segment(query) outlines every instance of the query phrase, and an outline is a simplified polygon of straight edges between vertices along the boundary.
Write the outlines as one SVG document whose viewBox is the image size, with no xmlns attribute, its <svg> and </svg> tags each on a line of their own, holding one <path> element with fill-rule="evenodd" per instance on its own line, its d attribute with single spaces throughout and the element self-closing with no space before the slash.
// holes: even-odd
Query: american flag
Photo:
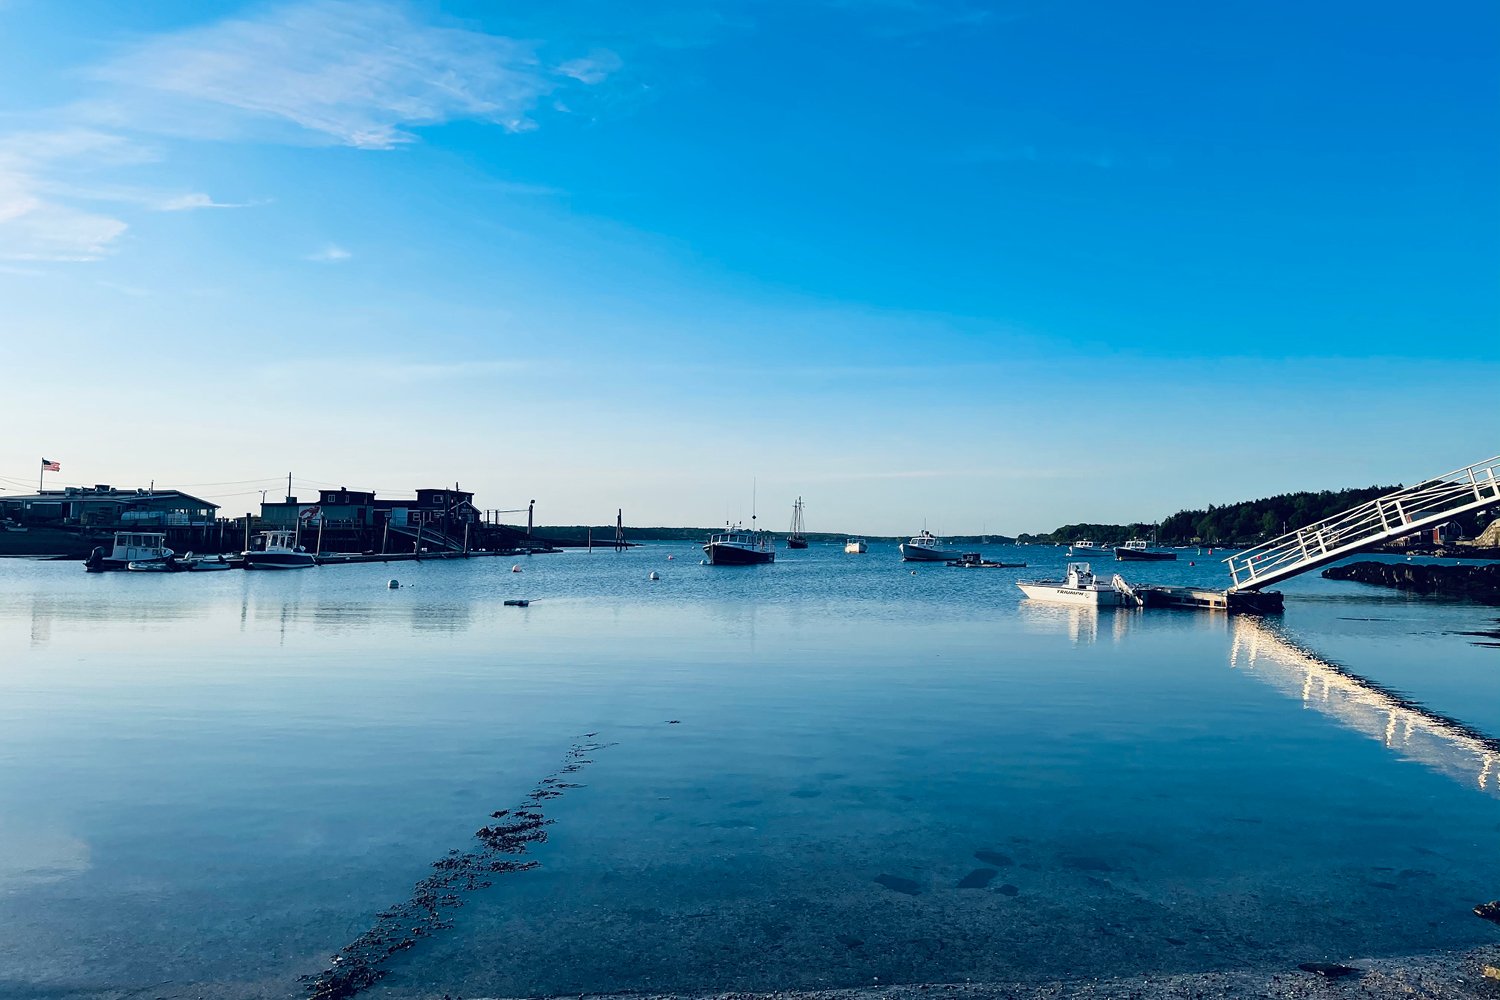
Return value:
<svg viewBox="0 0 1500 1000">
<path fill-rule="evenodd" d="M 41 467 L 43 471 L 60 472 L 60 463 L 43 458 Z"/>
</svg>

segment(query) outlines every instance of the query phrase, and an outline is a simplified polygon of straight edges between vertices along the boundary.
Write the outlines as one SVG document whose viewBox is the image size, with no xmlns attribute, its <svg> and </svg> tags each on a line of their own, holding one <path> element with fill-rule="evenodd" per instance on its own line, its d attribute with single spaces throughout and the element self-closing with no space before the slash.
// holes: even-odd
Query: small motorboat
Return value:
<svg viewBox="0 0 1500 1000">
<path fill-rule="evenodd" d="M 1062 581 L 1019 581 L 1017 585 L 1029 599 L 1054 603 L 1100 607 L 1138 606 L 1142 600 L 1118 573 L 1109 582 L 1100 582 L 1092 572 L 1090 564 L 1082 562 L 1068 563 L 1066 579 Z"/>
<path fill-rule="evenodd" d="M 248 570 L 283 570 L 312 567 L 316 565 L 316 558 L 295 541 L 294 532 L 288 529 L 259 532 L 257 547 L 246 550 L 243 554 L 244 568 Z"/>
<path fill-rule="evenodd" d="M 1131 539 L 1114 549 L 1117 561 L 1168 561 L 1177 559 L 1177 553 L 1151 548 L 1148 542 L 1143 539 Z"/>
<path fill-rule="evenodd" d="M 844 548 L 844 552 L 848 554 L 865 554 L 867 551 L 867 542 L 862 538 L 855 537 L 847 539 Z"/>
<path fill-rule="evenodd" d="M 736 526 L 712 535 L 703 548 L 709 565 L 749 565 L 773 563 L 775 558 L 775 549 L 769 533 Z"/>
<path fill-rule="evenodd" d="M 1008 563 L 986 560 L 981 553 L 973 552 L 963 553 L 957 560 L 947 560 L 946 565 L 950 567 L 967 568 L 1023 568 L 1027 566 L 1026 562 L 1014 563 Z"/>
<path fill-rule="evenodd" d="M 125 568 L 131 572 L 176 572 L 184 570 L 186 567 L 177 562 L 172 555 L 161 559 L 132 560 L 127 563 Z"/>
<path fill-rule="evenodd" d="M 177 561 L 179 567 L 184 570 L 197 572 L 227 570 L 233 568 L 233 564 L 223 555 L 195 555 L 191 551 Z"/>
<path fill-rule="evenodd" d="M 898 547 L 903 561 L 946 562 L 960 557 L 961 553 L 944 548 L 944 542 L 924 528 L 918 536 L 914 536 Z"/>
<path fill-rule="evenodd" d="M 166 537 L 165 533 L 115 532 L 111 549 L 106 551 L 103 546 L 95 547 L 84 564 L 87 571 L 96 572 L 111 570 L 127 570 L 133 561 L 143 564 L 169 561 L 174 555 L 174 551 L 165 545 Z"/>
</svg>

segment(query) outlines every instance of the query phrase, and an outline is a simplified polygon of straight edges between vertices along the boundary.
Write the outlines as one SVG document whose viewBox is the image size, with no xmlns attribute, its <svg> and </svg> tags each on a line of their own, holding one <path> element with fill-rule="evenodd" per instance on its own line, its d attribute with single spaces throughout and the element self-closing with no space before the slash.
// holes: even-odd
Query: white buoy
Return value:
<svg viewBox="0 0 1500 1000">
<path fill-rule="evenodd" d="M 388 589 L 392 589 L 392 590 L 400 588 L 400 582 L 396 579 L 390 579 L 387 584 Z"/>
<path fill-rule="evenodd" d="M 652 571 L 649 575 L 648 579 L 652 581 L 657 581 L 660 579 L 659 575 L 656 571 Z"/>
<path fill-rule="evenodd" d="M 917 575 L 917 571 L 915 570 L 911 570 L 909 575 Z"/>
<path fill-rule="evenodd" d="M 517 564 L 511 568 L 511 573 L 522 573 L 522 568 Z"/>
<path fill-rule="evenodd" d="M 675 558 L 675 556 L 670 554 L 666 557 L 668 561 L 673 561 Z"/>
</svg>

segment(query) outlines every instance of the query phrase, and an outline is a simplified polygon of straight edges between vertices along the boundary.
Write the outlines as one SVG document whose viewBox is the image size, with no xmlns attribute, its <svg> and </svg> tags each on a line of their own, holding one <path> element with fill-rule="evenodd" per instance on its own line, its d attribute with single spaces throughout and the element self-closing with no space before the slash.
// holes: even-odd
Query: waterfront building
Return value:
<svg viewBox="0 0 1500 1000">
<path fill-rule="evenodd" d="M 70 487 L 27 495 L 0 497 L 0 516 L 21 525 L 100 530 L 205 529 L 216 525 L 218 505 L 177 490 L 117 489 L 105 483 L 91 487 Z"/>
</svg>

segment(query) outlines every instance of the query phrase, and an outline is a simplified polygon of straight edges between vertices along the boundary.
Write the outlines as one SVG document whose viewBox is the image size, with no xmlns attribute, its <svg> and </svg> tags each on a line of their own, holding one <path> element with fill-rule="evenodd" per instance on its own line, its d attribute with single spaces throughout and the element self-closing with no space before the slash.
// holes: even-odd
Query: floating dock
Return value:
<svg viewBox="0 0 1500 1000">
<path fill-rule="evenodd" d="M 1197 610 L 1222 611 L 1227 613 L 1274 614 L 1283 611 L 1283 595 L 1279 592 L 1231 591 L 1189 586 L 1141 585 L 1132 588 L 1144 608 L 1154 607 Z"/>
</svg>

